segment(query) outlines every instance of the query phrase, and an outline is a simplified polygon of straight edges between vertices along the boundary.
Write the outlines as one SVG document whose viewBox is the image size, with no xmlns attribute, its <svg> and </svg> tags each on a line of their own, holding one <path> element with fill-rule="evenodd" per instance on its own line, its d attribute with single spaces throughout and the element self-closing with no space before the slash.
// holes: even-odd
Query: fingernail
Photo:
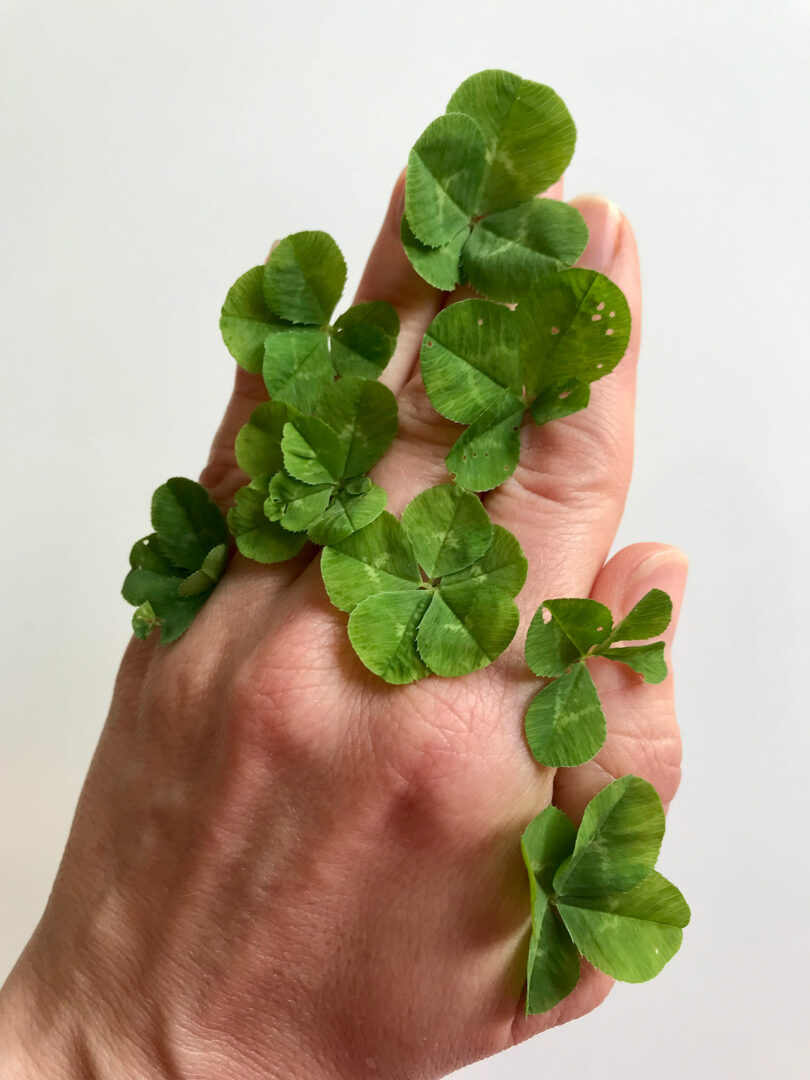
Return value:
<svg viewBox="0 0 810 1080">
<path fill-rule="evenodd" d="M 280 239 L 274 239 L 271 244 L 265 261 L 266 264 L 268 262 L 273 252 L 280 242 Z"/>
<path fill-rule="evenodd" d="M 584 217 L 589 233 L 588 244 L 577 265 L 605 273 L 612 264 L 620 244 L 620 238 L 623 215 L 615 203 L 599 195 L 589 194 L 573 199 L 572 203 Z"/>
<path fill-rule="evenodd" d="M 635 570 L 626 584 L 623 597 L 621 617 L 627 614 L 643 596 L 652 589 L 660 589 L 669 594 L 676 610 L 680 605 L 685 588 L 688 570 L 688 558 L 684 552 L 674 546 L 656 551 L 645 559 Z M 673 622 L 663 636 L 665 640 L 671 640 L 675 627 Z"/>
</svg>

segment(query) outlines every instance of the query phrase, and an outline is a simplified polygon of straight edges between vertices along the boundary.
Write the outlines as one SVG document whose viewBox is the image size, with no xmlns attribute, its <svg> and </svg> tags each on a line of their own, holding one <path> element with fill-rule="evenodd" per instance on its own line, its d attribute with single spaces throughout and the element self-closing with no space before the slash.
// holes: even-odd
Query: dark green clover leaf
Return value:
<svg viewBox="0 0 810 1080">
<path fill-rule="evenodd" d="M 336 242 L 326 232 L 308 231 L 289 235 L 276 246 L 264 267 L 256 267 L 238 279 L 227 295 L 220 322 L 224 341 L 235 359 L 249 371 L 261 371 L 270 397 L 307 413 L 315 411 L 319 399 L 337 375 L 352 375 L 375 380 L 393 354 L 400 323 L 395 309 L 387 302 L 378 301 L 354 305 L 330 325 L 346 281 L 346 264 Z"/>
<path fill-rule="evenodd" d="M 389 683 L 408 683 L 432 673 L 452 678 L 489 665 L 510 644 L 518 624 L 518 611 L 514 599 L 525 581 L 527 564 L 517 540 L 501 526 L 493 526 L 477 496 L 453 485 L 440 485 L 419 494 L 405 509 L 401 523 L 387 512 L 340 544 L 326 547 L 320 560 L 326 591 L 337 608 L 349 612 L 349 638 L 358 656 L 369 669 Z"/>
<path fill-rule="evenodd" d="M 606 737 L 606 722 L 594 683 L 584 661 L 591 657 L 599 656 L 625 664 L 652 684 L 662 681 L 667 675 L 663 642 L 618 646 L 614 643 L 661 634 L 669 624 L 672 608 L 670 597 L 660 590 L 651 590 L 614 629 L 611 612 L 603 605 L 591 599 L 565 598 L 546 601 L 536 613 L 529 627 L 525 648 L 526 661 L 536 676 L 551 680 L 533 699 L 525 717 L 525 733 L 532 753 L 540 763 L 553 767 L 574 766 L 588 761 L 599 751 Z"/>
<path fill-rule="evenodd" d="M 430 401 L 441 415 L 467 426 L 446 457 L 447 467 L 458 483 L 470 490 L 485 491 L 497 486 L 514 472 L 520 453 L 519 432 L 525 410 L 538 425 L 566 416 L 588 406 L 591 382 L 610 372 L 622 357 L 629 339 L 630 315 L 624 296 L 608 279 L 594 271 L 576 269 L 560 272 L 547 280 L 535 299 L 520 304 L 515 311 L 487 300 L 472 299 L 448 306 L 429 325 L 420 350 L 422 375 Z"/>
<path fill-rule="evenodd" d="M 167 644 L 177 639 L 189 626 L 223 573 L 227 560 L 227 530 L 223 516 L 202 485 L 176 476 L 157 489 L 153 495 L 151 516 L 154 532 L 134 545 L 130 554 L 130 570 L 121 589 L 123 597 L 136 608 L 132 621 L 134 635 L 143 640 L 158 626 L 161 630 L 161 644 Z"/>
<path fill-rule="evenodd" d="M 522 835 L 522 850 L 530 881 L 532 928 L 527 964 L 526 1013 L 541 1013 L 553 1007 L 573 990 L 579 978 L 579 954 L 611 977 L 628 982 L 643 982 L 657 975 L 678 950 L 691 913 L 679 890 L 654 869 L 664 831 L 663 811 L 656 790 L 642 779 L 627 775 L 605 787 L 587 806 L 579 831 L 556 807 L 549 807 L 530 823 Z"/>
<path fill-rule="evenodd" d="M 559 179 L 573 155 L 576 136 L 574 124 L 562 100 L 550 88 L 501 70 L 488 70 L 469 77 L 452 96 L 446 113 L 431 123 L 416 142 L 409 156 L 402 237 L 404 249 L 416 270 L 433 285 L 448 291 L 463 279 L 491 299 L 510 302 L 531 294 L 540 278 L 574 264 L 587 243 L 587 227 L 578 211 L 564 203 L 534 197 Z"/>
<path fill-rule="evenodd" d="M 261 562 L 281 561 L 297 553 L 307 537 L 319 545 L 338 544 L 379 516 L 386 506 L 387 494 L 365 475 L 387 450 L 396 434 L 398 422 L 396 399 L 386 386 L 352 375 L 330 384 L 320 398 L 317 415 L 306 415 L 284 402 L 274 401 L 260 404 L 236 438 L 237 462 L 253 479 L 240 493 L 229 521 L 241 552 Z M 280 535 L 282 531 L 299 535 L 294 542 Z"/>
</svg>

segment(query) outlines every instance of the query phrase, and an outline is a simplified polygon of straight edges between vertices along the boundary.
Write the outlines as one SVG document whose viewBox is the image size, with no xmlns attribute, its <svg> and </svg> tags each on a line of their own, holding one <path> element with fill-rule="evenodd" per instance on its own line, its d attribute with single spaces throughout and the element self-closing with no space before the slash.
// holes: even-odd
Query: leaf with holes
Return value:
<svg viewBox="0 0 810 1080">
<path fill-rule="evenodd" d="M 594 270 L 575 268 L 561 271 L 543 282 L 543 286 L 519 304 L 516 313 L 520 328 L 525 384 L 533 397 L 564 380 L 575 380 L 588 384 L 609 374 L 623 357 L 629 341 L 631 325 L 630 311 L 622 291 L 604 275 Z"/>
</svg>

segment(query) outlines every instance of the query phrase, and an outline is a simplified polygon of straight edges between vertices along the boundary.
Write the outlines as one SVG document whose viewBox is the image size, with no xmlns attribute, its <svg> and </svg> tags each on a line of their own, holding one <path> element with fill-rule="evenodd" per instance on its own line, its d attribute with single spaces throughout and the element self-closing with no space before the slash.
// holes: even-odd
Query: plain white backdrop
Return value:
<svg viewBox="0 0 810 1080">
<path fill-rule="evenodd" d="M 599 1076 L 645 1079 L 805 1077 L 810 1053 L 806 1022 L 810 895 L 808 864 L 808 512 L 808 149 L 810 10 L 809 0 L 595 0 L 347 2 L 0 0 L 0 332 L 2 343 L 0 434 L 3 485 L 0 740 L 0 983 L 40 916 L 108 701 L 132 612 L 118 596 L 130 543 L 146 530 L 149 495 L 169 474 L 197 475 L 229 392 L 234 367 L 217 333 L 219 307 L 232 280 L 264 257 L 272 240 L 301 228 L 326 228 L 344 248 L 354 286 L 409 147 L 466 74 L 500 66 L 553 86 L 568 103 L 580 131 L 566 192 L 599 191 L 618 201 L 638 231 L 645 293 L 635 476 L 617 545 L 653 538 L 682 546 L 693 565 L 675 655 L 686 768 L 659 865 L 685 892 L 694 914 L 682 951 L 657 980 L 643 987 L 619 986 L 598 1013 L 465 1071 L 466 1080 Z"/>
</svg>

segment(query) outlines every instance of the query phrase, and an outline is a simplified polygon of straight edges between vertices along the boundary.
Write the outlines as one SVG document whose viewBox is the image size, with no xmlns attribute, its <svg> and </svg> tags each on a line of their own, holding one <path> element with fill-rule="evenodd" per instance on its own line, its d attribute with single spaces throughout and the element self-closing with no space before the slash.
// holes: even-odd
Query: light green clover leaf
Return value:
<svg viewBox="0 0 810 1080">
<path fill-rule="evenodd" d="M 599 656 L 625 664 L 652 684 L 662 681 L 668 672 L 664 658 L 664 643 L 660 641 L 643 645 L 616 646 L 616 642 L 661 634 L 669 624 L 672 608 L 671 599 L 662 590 L 648 592 L 614 629 L 611 612 L 603 605 L 589 599 L 565 598 L 546 601 L 536 613 L 529 627 L 525 649 L 527 663 L 536 675 L 551 680 L 530 703 L 525 720 L 526 737 L 533 755 L 542 764 L 557 767 L 577 765 L 589 760 L 599 751 L 606 737 L 606 722 L 596 688 L 584 662 L 590 657 Z"/>
<path fill-rule="evenodd" d="M 558 808 L 548 807 L 524 830 L 521 846 L 530 881 L 532 927 L 527 964 L 526 1013 L 541 1013 L 553 1007 L 573 990 L 579 978 L 579 954 L 611 977 L 630 982 L 643 982 L 657 975 L 678 950 L 691 913 L 679 890 L 654 869 L 664 831 L 663 809 L 654 787 L 638 777 L 626 776 L 609 784 L 590 801 L 578 830 Z"/>
<path fill-rule="evenodd" d="M 386 512 L 341 544 L 326 547 L 321 556 L 321 570 L 327 593 L 335 606 L 349 613 L 349 638 L 360 660 L 374 673 L 389 683 L 407 683 L 433 673 L 451 678 L 487 666 L 509 645 L 517 628 L 518 612 L 514 599 L 525 581 L 527 563 L 516 539 L 501 526 L 493 526 L 477 496 L 454 485 L 439 485 L 421 493 L 406 507 L 401 522 Z"/>
</svg>

